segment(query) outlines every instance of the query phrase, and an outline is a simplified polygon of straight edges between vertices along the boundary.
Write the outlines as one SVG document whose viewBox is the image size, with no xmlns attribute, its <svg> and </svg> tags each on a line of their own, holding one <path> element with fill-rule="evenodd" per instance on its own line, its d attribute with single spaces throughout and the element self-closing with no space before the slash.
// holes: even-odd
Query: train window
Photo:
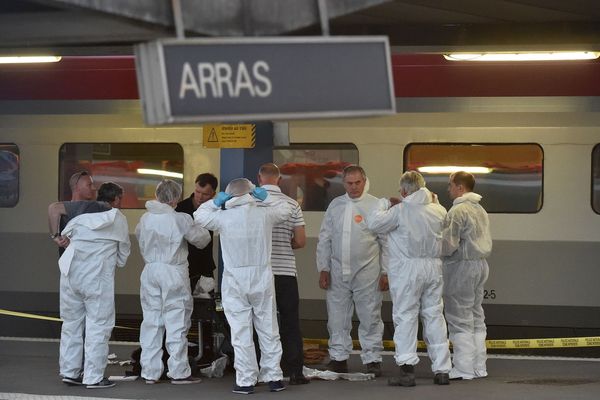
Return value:
<svg viewBox="0 0 600 400">
<path fill-rule="evenodd" d="M 600 143 L 594 146 L 592 153 L 592 189 L 591 191 L 592 195 L 592 207 L 595 213 L 600 214 Z"/>
<path fill-rule="evenodd" d="M 20 155 L 18 146 L 14 144 L 4 144 L 0 143 L 0 208 L 13 207 L 18 203 L 19 197 L 19 183 Z"/>
<path fill-rule="evenodd" d="M 273 153 L 273 160 L 280 168 L 282 176 L 280 184 L 283 193 L 297 200 L 304 211 L 325 211 L 332 199 L 345 193 L 342 181 L 342 172 L 345 166 L 352 164 L 358 164 L 358 150 L 355 145 L 347 143 L 340 144 L 294 144 L 284 147 L 275 147 Z"/>
<path fill-rule="evenodd" d="M 407 146 L 404 153 L 404 170 L 419 170 L 426 179 L 428 188 L 439 195 L 440 203 L 447 208 L 451 207 L 452 203 L 447 192 L 448 176 L 454 170 L 470 170 L 475 176 L 476 181 L 475 192 L 482 195 L 481 205 L 490 213 L 536 213 L 541 209 L 543 200 L 543 149 L 537 144 L 462 144 L 458 143 L 436 144 L 428 144 L 414 143 Z"/>
<path fill-rule="evenodd" d="M 93 176 L 96 188 L 105 182 L 112 181 L 122 186 L 124 190 L 122 208 L 144 208 L 145 201 L 153 199 L 156 186 L 162 179 L 168 178 L 182 184 L 183 180 L 183 149 L 179 144 L 173 143 L 66 143 L 61 146 L 59 154 L 59 201 L 71 199 L 71 193 L 68 183 L 69 177 L 77 171 L 86 170 Z"/>
</svg>

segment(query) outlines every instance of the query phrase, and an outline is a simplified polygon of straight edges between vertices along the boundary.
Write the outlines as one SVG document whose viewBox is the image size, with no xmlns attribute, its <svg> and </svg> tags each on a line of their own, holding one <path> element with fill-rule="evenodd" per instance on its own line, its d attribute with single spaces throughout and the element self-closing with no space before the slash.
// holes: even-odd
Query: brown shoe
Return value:
<svg viewBox="0 0 600 400">
<path fill-rule="evenodd" d="M 414 366 L 405 364 L 397 367 L 395 372 L 395 376 L 393 376 L 388 379 L 388 385 L 393 386 L 401 386 L 408 387 L 415 386 L 416 384 L 414 370 Z"/>
<path fill-rule="evenodd" d="M 334 360 L 330 360 L 330 361 L 326 366 L 325 368 L 326 370 L 338 373 L 347 373 L 348 371 L 347 360 L 339 361 Z"/>
<path fill-rule="evenodd" d="M 371 373 L 375 375 L 375 377 L 380 377 L 382 374 L 381 362 L 372 362 L 367 364 L 367 373 Z"/>
<path fill-rule="evenodd" d="M 292 385 L 298 385 L 309 384 L 310 380 L 305 377 L 302 373 L 298 374 L 291 374 L 290 377 L 289 384 Z"/>
<path fill-rule="evenodd" d="M 436 373 L 434 377 L 434 384 L 439 385 L 449 385 L 450 382 L 449 375 L 448 373 Z"/>
</svg>

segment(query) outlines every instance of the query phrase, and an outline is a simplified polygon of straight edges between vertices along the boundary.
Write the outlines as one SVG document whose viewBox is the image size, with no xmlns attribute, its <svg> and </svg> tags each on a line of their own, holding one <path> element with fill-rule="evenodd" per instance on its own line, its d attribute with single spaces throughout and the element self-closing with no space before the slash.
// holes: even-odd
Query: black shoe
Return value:
<svg viewBox="0 0 600 400">
<path fill-rule="evenodd" d="M 306 378 L 303 374 L 299 373 L 301 374 L 291 374 L 290 377 L 289 384 L 292 385 L 296 385 L 309 384 L 310 380 Z"/>
<path fill-rule="evenodd" d="M 325 368 L 326 370 L 338 373 L 347 373 L 348 371 L 347 361 L 345 360 L 342 361 L 330 360 L 331 361 L 327 364 Z"/>
<path fill-rule="evenodd" d="M 178 379 L 171 379 L 171 384 L 179 385 L 192 384 L 197 384 L 202 382 L 201 378 L 190 375 L 189 377 Z"/>
<path fill-rule="evenodd" d="M 239 386 L 236 384 L 233 389 L 232 392 L 234 393 L 247 395 L 255 393 L 254 392 L 254 386 Z"/>
<path fill-rule="evenodd" d="M 80 376 L 76 378 L 64 377 L 62 378 L 62 382 L 68 385 L 69 386 L 82 386 L 84 385 L 82 381 L 84 377 Z"/>
<path fill-rule="evenodd" d="M 372 362 L 367 364 L 367 373 L 371 373 L 375 375 L 375 377 L 379 377 L 382 375 L 381 362 Z"/>
<path fill-rule="evenodd" d="M 414 370 L 414 365 L 407 365 L 405 364 L 401 366 L 398 366 L 396 370 L 395 376 L 390 377 L 388 380 L 388 385 L 393 386 L 401 386 L 408 387 L 415 386 L 416 384 Z"/>
<path fill-rule="evenodd" d="M 447 373 L 436 373 L 434 377 L 434 384 L 441 385 L 449 385 L 449 374 Z"/>
<path fill-rule="evenodd" d="M 269 390 L 272 392 L 279 392 L 285 390 L 286 388 L 281 380 L 279 381 L 272 381 L 268 382 Z"/>
<path fill-rule="evenodd" d="M 113 387 L 116 385 L 115 382 L 113 382 L 107 379 L 108 378 L 104 378 L 99 382 L 94 384 L 86 385 L 87 390 L 88 389 L 103 389 Z"/>
</svg>

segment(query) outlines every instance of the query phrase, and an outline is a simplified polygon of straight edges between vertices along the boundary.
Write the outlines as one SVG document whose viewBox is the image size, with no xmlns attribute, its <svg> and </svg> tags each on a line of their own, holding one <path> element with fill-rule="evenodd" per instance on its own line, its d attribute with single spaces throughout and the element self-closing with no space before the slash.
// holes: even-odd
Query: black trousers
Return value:
<svg viewBox="0 0 600 400">
<path fill-rule="evenodd" d="M 301 375 L 304 362 L 303 342 L 299 324 L 299 297 L 298 286 L 296 277 L 280 275 L 275 275 L 274 277 L 277 307 L 280 319 L 279 328 L 283 352 L 281 363 L 281 367 L 285 375 L 295 374 Z"/>
</svg>

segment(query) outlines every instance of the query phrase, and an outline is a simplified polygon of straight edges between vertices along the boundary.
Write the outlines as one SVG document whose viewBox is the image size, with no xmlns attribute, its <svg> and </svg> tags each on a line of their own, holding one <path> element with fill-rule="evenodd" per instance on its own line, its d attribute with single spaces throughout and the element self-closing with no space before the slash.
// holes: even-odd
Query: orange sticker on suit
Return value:
<svg viewBox="0 0 600 400">
<path fill-rule="evenodd" d="M 363 221 L 363 217 L 361 215 L 358 215 L 354 216 L 354 221 L 357 223 L 359 223 Z"/>
</svg>

